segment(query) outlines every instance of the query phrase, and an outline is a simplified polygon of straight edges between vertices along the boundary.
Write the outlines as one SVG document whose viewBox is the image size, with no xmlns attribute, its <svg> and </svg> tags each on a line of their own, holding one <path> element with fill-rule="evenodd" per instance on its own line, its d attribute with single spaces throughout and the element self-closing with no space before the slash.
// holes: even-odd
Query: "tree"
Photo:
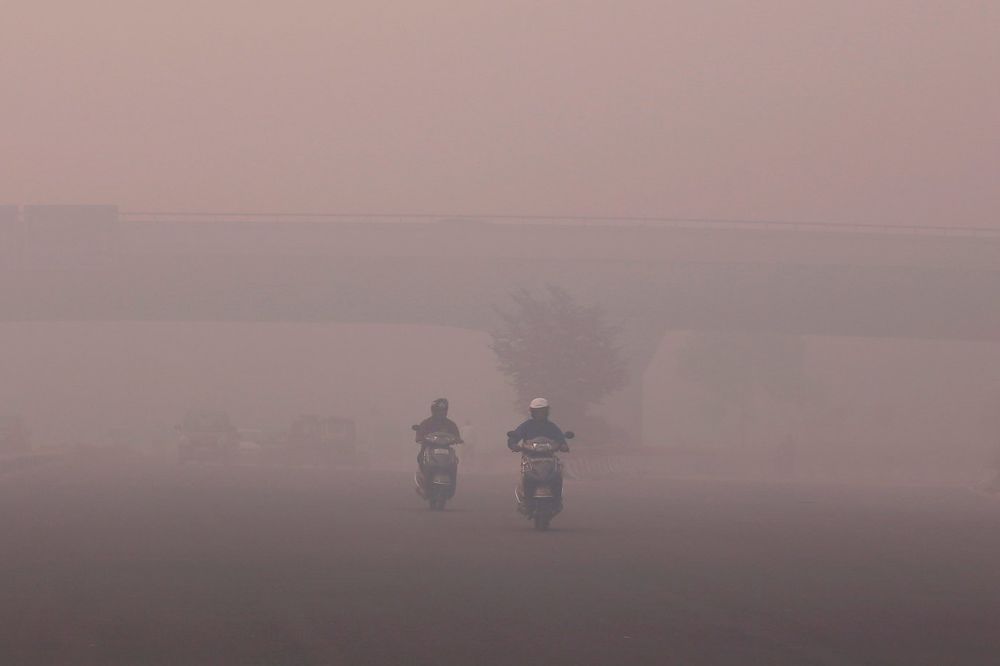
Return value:
<svg viewBox="0 0 1000 666">
<path fill-rule="evenodd" d="M 491 332 L 492 342 L 491 347 L 497 356 L 499 369 L 506 375 L 516 391 L 519 409 L 534 397 L 544 396 L 549 399 L 568 420 L 582 419 L 590 406 L 600 403 L 606 396 L 625 385 L 627 378 L 625 361 L 616 343 L 617 329 L 606 322 L 603 310 L 599 306 L 579 304 L 564 288 L 550 285 L 540 295 L 521 289 L 511 294 L 514 306 L 513 312 L 499 312 L 500 324 Z"/>
</svg>

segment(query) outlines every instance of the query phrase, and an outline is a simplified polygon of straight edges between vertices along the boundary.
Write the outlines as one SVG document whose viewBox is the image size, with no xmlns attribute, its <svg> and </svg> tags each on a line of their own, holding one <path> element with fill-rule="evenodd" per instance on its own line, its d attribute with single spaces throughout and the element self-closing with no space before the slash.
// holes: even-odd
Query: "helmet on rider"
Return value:
<svg viewBox="0 0 1000 666">
<path fill-rule="evenodd" d="M 538 420 L 547 420 L 549 413 L 549 402 L 544 398 L 535 398 L 530 402 L 529 407 L 530 413 L 532 418 Z"/>
<path fill-rule="evenodd" d="M 431 413 L 433 417 L 443 418 L 447 416 L 449 404 L 447 399 L 443 398 L 439 398 L 431 404 Z"/>
</svg>

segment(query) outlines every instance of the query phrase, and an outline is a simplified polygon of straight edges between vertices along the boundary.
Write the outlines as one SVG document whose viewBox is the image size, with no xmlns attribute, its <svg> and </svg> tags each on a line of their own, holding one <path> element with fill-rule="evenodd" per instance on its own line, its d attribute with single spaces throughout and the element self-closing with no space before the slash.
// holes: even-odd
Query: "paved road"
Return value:
<svg viewBox="0 0 1000 666">
<path fill-rule="evenodd" d="M 521 664 L 846 664 L 1000 664 L 1000 502 L 954 489 L 882 489 L 685 481 L 569 482 L 567 508 L 548 533 L 535 533 L 511 509 L 511 478 L 467 475 L 447 513 L 424 510 L 404 474 L 291 469 L 110 463 L 60 463 L 0 474 L 0 664 L 92 665 Z"/>
</svg>

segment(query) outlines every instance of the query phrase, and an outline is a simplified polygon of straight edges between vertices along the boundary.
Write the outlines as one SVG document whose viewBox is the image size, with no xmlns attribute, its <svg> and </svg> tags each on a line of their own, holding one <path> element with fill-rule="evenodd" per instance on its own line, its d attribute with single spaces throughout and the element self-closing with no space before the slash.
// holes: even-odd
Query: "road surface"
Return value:
<svg viewBox="0 0 1000 666">
<path fill-rule="evenodd" d="M 0 664 L 61 666 L 396 664 L 764 664 L 967 665 L 1000 663 L 1000 502 L 961 489 L 851 487 L 684 480 L 567 481 L 567 508 L 548 533 L 536 533 L 512 509 L 511 490 L 517 460 L 511 456 L 512 477 L 466 475 L 446 513 L 431 513 L 421 504 L 406 473 L 263 467 L 175 466 L 144 461 L 63 461 L 0 474 Z"/>
</svg>

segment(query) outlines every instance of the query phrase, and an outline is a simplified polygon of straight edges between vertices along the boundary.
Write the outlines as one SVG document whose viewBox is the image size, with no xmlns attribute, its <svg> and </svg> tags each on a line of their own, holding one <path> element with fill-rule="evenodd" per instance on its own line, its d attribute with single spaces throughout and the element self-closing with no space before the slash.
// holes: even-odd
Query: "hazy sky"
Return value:
<svg viewBox="0 0 1000 666">
<path fill-rule="evenodd" d="M 286 0 L 278 1 L 3 0 L 0 41 L 0 202 L 109 202 L 134 210 L 451 212 L 729 217 L 1000 225 L 1000 4 L 995 0 L 775 0 L 722 2 L 650 0 Z"/>
</svg>

